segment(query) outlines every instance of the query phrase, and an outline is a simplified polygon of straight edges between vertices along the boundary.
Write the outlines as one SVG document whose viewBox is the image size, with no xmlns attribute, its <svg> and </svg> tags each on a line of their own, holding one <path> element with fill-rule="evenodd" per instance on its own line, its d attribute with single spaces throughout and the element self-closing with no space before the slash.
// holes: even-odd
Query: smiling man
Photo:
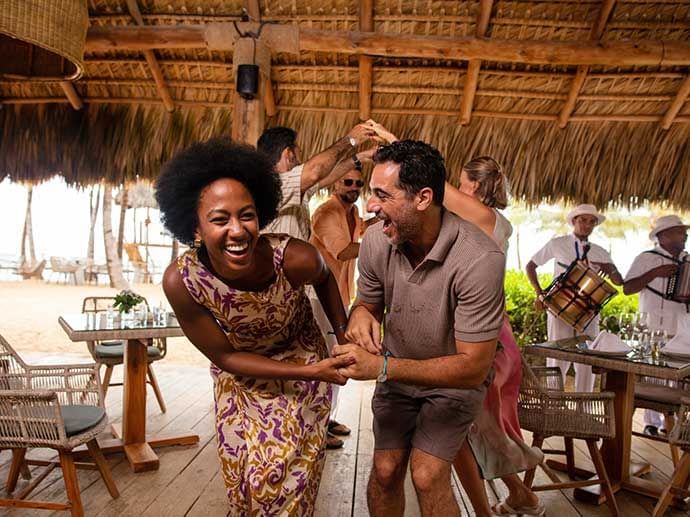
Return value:
<svg viewBox="0 0 690 517">
<path fill-rule="evenodd" d="M 503 317 L 503 282 L 505 257 L 496 244 L 475 226 L 446 211 L 442 206 L 446 171 L 440 153 L 424 142 L 405 140 L 379 148 L 374 157 L 375 165 L 370 182 L 371 195 L 366 208 L 381 220 L 367 231 L 360 246 L 358 292 L 351 314 L 346 335 L 354 344 L 334 347 L 335 354 L 348 356 L 356 363 L 339 371 L 350 379 L 378 379 L 373 401 L 375 449 L 368 489 L 369 512 L 374 516 L 403 515 L 405 501 L 403 484 L 409 460 L 422 515 L 461 515 L 449 482 L 451 463 L 466 437 L 467 430 L 481 409 L 487 386 L 491 379 L 497 338 Z M 385 336 L 381 344 L 380 327 L 385 318 Z"/>
</svg>

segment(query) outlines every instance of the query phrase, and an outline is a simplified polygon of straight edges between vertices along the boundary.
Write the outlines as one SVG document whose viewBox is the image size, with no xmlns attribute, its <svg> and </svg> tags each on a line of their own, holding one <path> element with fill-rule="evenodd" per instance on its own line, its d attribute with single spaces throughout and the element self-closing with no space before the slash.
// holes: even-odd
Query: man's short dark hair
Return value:
<svg viewBox="0 0 690 517">
<path fill-rule="evenodd" d="M 274 165 L 279 162 L 283 150 L 287 148 L 292 149 L 296 146 L 297 133 L 293 129 L 285 127 L 274 127 L 264 131 L 257 142 L 257 149 L 268 157 Z"/>
<path fill-rule="evenodd" d="M 406 191 L 409 196 L 415 195 L 424 188 L 431 188 L 433 192 L 433 203 L 439 206 L 443 205 L 446 171 L 443 158 L 438 150 L 432 146 L 421 141 L 409 140 L 401 140 L 379 148 L 372 159 L 377 164 L 388 162 L 399 164 L 399 174 L 398 187 Z"/>
<path fill-rule="evenodd" d="M 264 227 L 276 217 L 281 199 L 281 181 L 273 166 L 266 157 L 250 146 L 233 142 L 228 138 L 216 138 L 202 143 L 196 143 L 178 153 L 164 165 L 162 171 L 157 180 L 155 196 L 159 205 L 164 225 L 181 243 L 192 244 L 198 224 L 197 207 L 201 193 L 209 185 L 217 180 L 226 178 L 235 180 L 244 185 L 251 195 L 256 207 L 260 228 Z"/>
</svg>

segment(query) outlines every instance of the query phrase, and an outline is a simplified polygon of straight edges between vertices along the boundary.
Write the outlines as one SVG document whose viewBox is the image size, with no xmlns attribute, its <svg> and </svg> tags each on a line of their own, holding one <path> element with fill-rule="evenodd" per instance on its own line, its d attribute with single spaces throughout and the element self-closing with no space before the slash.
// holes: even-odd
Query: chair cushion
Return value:
<svg viewBox="0 0 690 517">
<path fill-rule="evenodd" d="M 94 355 L 98 358 L 108 359 L 123 358 L 124 356 L 124 344 L 112 345 L 105 345 L 99 344 L 94 347 Z M 154 346 L 147 346 L 147 354 L 150 359 L 155 359 L 161 356 L 161 350 Z"/>
<path fill-rule="evenodd" d="M 97 424 L 105 417 L 105 413 L 104 409 L 96 406 L 78 405 L 66 405 L 60 407 L 61 413 L 65 426 L 67 436 L 72 436 L 83 432 L 93 427 Z"/>
<path fill-rule="evenodd" d="M 120 345 L 120 346 L 124 345 L 124 341 L 120 340 L 116 340 L 118 341 L 102 341 L 98 343 L 98 345 L 103 346 L 116 346 Z"/>
<path fill-rule="evenodd" d="M 686 390 L 655 384 L 637 383 L 635 386 L 635 398 L 671 405 L 680 408 L 680 398 L 689 394 Z"/>
</svg>

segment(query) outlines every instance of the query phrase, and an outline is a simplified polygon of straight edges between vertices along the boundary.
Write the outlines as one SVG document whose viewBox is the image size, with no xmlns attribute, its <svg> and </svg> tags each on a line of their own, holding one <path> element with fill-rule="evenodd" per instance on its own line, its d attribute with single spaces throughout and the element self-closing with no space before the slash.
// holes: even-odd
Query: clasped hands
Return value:
<svg viewBox="0 0 690 517">
<path fill-rule="evenodd" d="M 376 379 L 383 369 L 383 358 L 380 340 L 380 323 L 363 307 L 356 307 L 352 312 L 345 336 L 349 342 L 341 345 L 334 345 L 332 352 L 332 357 L 322 362 L 328 362 L 332 375 L 332 382 L 343 385 L 348 379 L 363 380 Z"/>
</svg>

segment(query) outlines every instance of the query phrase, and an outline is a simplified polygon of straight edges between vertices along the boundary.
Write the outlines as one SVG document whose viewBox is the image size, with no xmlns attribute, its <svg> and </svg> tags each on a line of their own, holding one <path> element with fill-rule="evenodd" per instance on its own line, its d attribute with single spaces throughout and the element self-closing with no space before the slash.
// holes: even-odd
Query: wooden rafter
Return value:
<svg viewBox="0 0 690 517">
<path fill-rule="evenodd" d="M 686 77 L 678 91 L 670 106 L 664 115 L 661 124 L 663 129 L 669 129 L 676 118 L 684 103 L 687 101 L 690 94 L 690 72 Z"/>
<path fill-rule="evenodd" d="M 81 110 L 83 107 L 83 101 L 74 87 L 73 83 L 68 81 L 60 81 L 60 85 L 67 98 L 72 106 L 76 110 Z"/>
<path fill-rule="evenodd" d="M 170 92 L 157 59 L 152 49 L 144 49 L 143 53 L 152 75 L 155 82 L 158 93 L 167 111 L 172 112 L 175 108 Z M 132 17 L 139 26 L 144 26 L 144 21 L 138 5 L 137 0 L 127 0 L 127 4 L 129 12 Z"/>
<path fill-rule="evenodd" d="M 558 117 L 558 124 L 560 128 L 565 128 L 575 108 L 578 96 L 587 77 L 589 70 L 589 65 L 579 65 L 570 87 L 569 93 Z M 590 40 L 598 42 L 603 34 L 608 20 L 615 4 L 616 0 L 603 0 L 597 19 L 590 33 Z"/>
<path fill-rule="evenodd" d="M 481 64 L 481 60 L 475 59 L 468 62 L 467 71 L 465 78 L 460 113 L 460 121 L 461 125 L 467 125 L 470 121 L 476 92 Z M 479 12 L 476 25 L 476 36 L 479 38 L 485 37 L 487 32 L 493 4 L 493 0 L 481 0 Z"/>
<path fill-rule="evenodd" d="M 402 57 L 454 60 L 470 60 L 475 59 L 528 64 L 634 66 L 690 66 L 690 41 L 678 40 L 652 40 L 585 42 L 538 40 L 502 40 L 465 37 L 418 36 L 383 33 L 369 33 L 308 29 L 291 26 L 269 25 L 263 28 L 262 38 L 274 52 L 287 52 L 312 51 L 340 53 L 350 55 L 370 55 L 394 58 Z M 203 25 L 124 27 L 96 27 L 88 30 L 85 49 L 89 51 L 136 50 L 159 48 L 207 48 L 213 50 L 232 50 L 237 35 L 231 25 L 210 23 Z M 239 24 L 241 30 L 256 30 L 257 24 Z"/>
<path fill-rule="evenodd" d="M 360 54 L 359 59 L 359 118 L 362 120 L 367 120 L 371 118 L 371 106 L 373 79 L 373 57 Z M 360 0 L 359 9 L 359 30 L 362 32 L 374 32 L 374 28 L 373 13 L 374 13 L 373 0 Z"/>
</svg>

